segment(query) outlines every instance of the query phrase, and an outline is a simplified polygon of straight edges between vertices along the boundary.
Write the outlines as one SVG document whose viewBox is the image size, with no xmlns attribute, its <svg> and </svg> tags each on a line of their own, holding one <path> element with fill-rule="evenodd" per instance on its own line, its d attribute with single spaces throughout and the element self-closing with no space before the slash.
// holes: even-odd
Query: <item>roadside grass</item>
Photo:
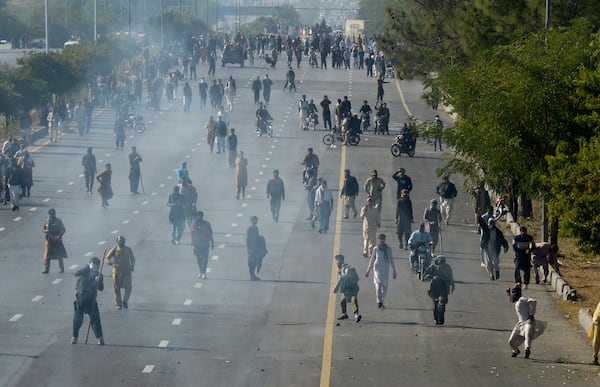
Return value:
<svg viewBox="0 0 600 387">
<path fill-rule="evenodd" d="M 561 237 L 559 231 L 559 261 L 561 264 L 561 277 L 573 288 L 577 291 L 578 298 L 573 301 L 565 301 L 556 295 L 555 300 L 556 306 L 566 318 L 579 327 L 578 320 L 579 309 L 587 309 L 593 312 L 600 301 L 600 256 L 591 254 L 584 254 L 579 251 L 577 247 L 576 240 L 572 238 Z M 533 235 L 536 241 L 541 241 L 541 206 L 540 202 L 534 201 L 533 206 L 533 217 L 530 219 L 520 219 L 519 224 L 527 227 L 530 234 Z"/>
</svg>

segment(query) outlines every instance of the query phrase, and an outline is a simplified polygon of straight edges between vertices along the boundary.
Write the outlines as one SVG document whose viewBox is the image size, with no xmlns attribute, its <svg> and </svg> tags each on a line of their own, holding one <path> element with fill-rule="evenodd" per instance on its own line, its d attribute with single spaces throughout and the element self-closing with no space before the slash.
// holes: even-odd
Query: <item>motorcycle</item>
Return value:
<svg viewBox="0 0 600 387">
<path fill-rule="evenodd" d="M 342 132 L 338 130 L 335 126 L 330 133 L 324 135 L 323 139 L 323 143 L 328 146 L 332 146 L 336 139 L 344 143 L 345 139 L 346 132 Z M 348 138 L 348 144 L 352 146 L 357 146 L 360 142 L 360 134 L 358 133 L 354 134 L 349 131 Z"/>
<path fill-rule="evenodd" d="M 125 130 L 134 130 L 135 132 L 139 134 L 143 133 L 146 129 L 145 124 L 141 121 L 143 121 L 143 117 L 140 115 L 136 115 L 130 114 L 128 118 L 126 119 L 125 120 Z"/>
<path fill-rule="evenodd" d="M 413 139 L 407 139 L 404 134 L 400 134 L 396 136 L 394 144 L 392 144 L 391 148 L 391 152 L 394 157 L 399 157 L 402 153 L 406 153 L 411 158 L 415 156 L 415 151 L 416 141 Z"/>
<path fill-rule="evenodd" d="M 303 130 L 316 130 L 316 126 L 318 123 L 318 118 L 317 113 L 312 112 L 308 114 L 303 124 Z"/>
<path fill-rule="evenodd" d="M 422 281 L 425 281 L 426 277 L 425 273 L 426 269 L 430 266 L 432 260 L 432 256 L 429 247 L 424 243 L 418 243 L 411 247 L 412 251 L 410 255 L 411 262 L 411 268 L 413 272 L 417 274 L 418 278 Z"/>
<path fill-rule="evenodd" d="M 370 113 L 368 112 L 362 112 L 361 115 L 361 125 L 363 132 L 366 132 L 370 126 Z"/>
<path fill-rule="evenodd" d="M 389 135 L 389 117 L 385 116 L 376 115 L 375 126 L 375 134 L 383 134 L 385 133 Z"/>
<path fill-rule="evenodd" d="M 263 134 L 267 134 L 269 138 L 273 136 L 272 125 L 271 120 L 260 120 L 258 127 L 257 133 L 259 137 L 263 135 Z"/>
</svg>

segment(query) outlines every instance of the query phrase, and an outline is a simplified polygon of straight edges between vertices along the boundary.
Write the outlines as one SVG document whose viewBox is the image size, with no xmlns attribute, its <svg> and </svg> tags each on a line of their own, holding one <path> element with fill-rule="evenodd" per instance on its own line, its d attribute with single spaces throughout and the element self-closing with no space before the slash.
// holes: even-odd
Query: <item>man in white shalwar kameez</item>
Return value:
<svg viewBox="0 0 600 387">
<path fill-rule="evenodd" d="M 373 278 L 375 286 L 377 302 L 378 308 L 385 308 L 383 303 L 387 292 L 388 285 L 389 269 L 390 265 L 393 272 L 393 278 L 395 279 L 397 275 L 391 248 L 385 243 L 386 238 L 385 234 L 380 234 L 378 238 L 378 244 L 373 250 L 365 276 L 368 277 L 371 270 L 373 270 Z"/>
<path fill-rule="evenodd" d="M 535 320 L 534 316 L 536 311 L 537 302 L 534 298 L 522 297 L 520 284 L 518 284 L 513 288 L 507 290 L 511 302 L 515 304 L 515 309 L 518 319 L 518 321 L 513 329 L 509 339 L 509 343 L 512 349 L 512 357 L 516 357 L 520 354 L 519 346 L 524 343 L 525 349 L 525 358 L 529 358 L 531 351 L 531 344 L 534 338 L 535 326 Z"/>
</svg>

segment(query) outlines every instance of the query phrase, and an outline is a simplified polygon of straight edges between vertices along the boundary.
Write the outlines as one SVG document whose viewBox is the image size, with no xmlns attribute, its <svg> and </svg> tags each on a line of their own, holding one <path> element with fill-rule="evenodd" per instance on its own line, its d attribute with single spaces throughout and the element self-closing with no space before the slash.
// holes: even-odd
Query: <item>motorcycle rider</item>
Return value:
<svg viewBox="0 0 600 387">
<path fill-rule="evenodd" d="M 314 119 L 315 125 L 315 129 L 318 124 L 318 110 L 315 103 L 313 99 L 310 99 L 310 101 L 308 105 L 308 116 Z"/>
<path fill-rule="evenodd" d="M 437 207 L 437 202 L 434 198 L 430 202 L 430 207 L 426 208 L 423 216 L 425 221 L 427 221 L 427 228 L 429 232 L 433 242 L 432 247 L 432 253 L 435 253 L 435 249 L 439 241 L 440 229 L 440 223 L 442 219 L 441 211 Z"/>
<path fill-rule="evenodd" d="M 401 129 L 400 134 L 402 137 L 403 141 L 403 145 L 407 146 L 405 147 L 407 148 L 416 146 L 415 145 L 415 140 L 413 137 L 412 131 L 409 128 L 407 123 L 404 123 L 403 127 Z"/>
<path fill-rule="evenodd" d="M 382 103 L 376 114 L 378 122 L 376 134 L 378 132 L 382 134 L 384 133 L 385 131 L 388 136 L 389 134 L 389 125 L 390 113 L 386 103 Z"/>
<path fill-rule="evenodd" d="M 429 232 L 425 232 L 425 224 L 421 223 L 418 230 L 414 231 L 411 235 L 408 241 L 408 245 L 411 251 L 409 258 L 410 267 L 413 268 L 417 258 L 417 249 L 421 246 L 426 246 L 430 248 L 433 244 L 433 241 Z"/>
<path fill-rule="evenodd" d="M 307 153 L 304 158 L 301 164 L 305 166 L 305 171 L 312 170 L 314 174 L 313 173 L 314 178 L 318 178 L 318 169 L 320 164 L 319 157 L 315 154 L 313 153 L 313 149 L 314 148 L 311 147 L 307 148 Z"/>
<path fill-rule="evenodd" d="M 266 131 L 266 121 L 272 121 L 273 119 L 272 117 L 265 106 L 264 106 L 262 102 L 259 102 L 259 107 L 256 111 L 256 132 L 260 134 L 264 134 Z"/>
<path fill-rule="evenodd" d="M 348 145 L 348 142 L 350 138 L 355 138 L 362 132 L 360 128 L 361 121 L 360 120 L 356 114 L 353 115 L 348 118 L 348 128 L 344 133 L 344 145 Z"/>
<path fill-rule="evenodd" d="M 370 106 L 367 101 L 368 100 L 364 100 L 362 105 L 359 111 L 361 114 L 361 119 L 364 118 L 368 124 L 364 127 L 366 131 L 369 126 L 370 128 L 370 118 L 372 111 L 371 107 Z"/>
<path fill-rule="evenodd" d="M 452 270 L 449 264 L 446 263 L 446 258 L 440 255 L 436 257 L 435 262 L 427 268 L 426 273 L 432 276 L 432 280 L 427 294 L 433 299 L 433 312 L 436 325 L 444 325 L 444 314 L 445 306 L 448 302 L 448 294 L 454 292 L 455 286 Z M 441 297 L 441 303 L 437 302 Z M 440 305 L 443 308 L 440 310 Z"/>
</svg>

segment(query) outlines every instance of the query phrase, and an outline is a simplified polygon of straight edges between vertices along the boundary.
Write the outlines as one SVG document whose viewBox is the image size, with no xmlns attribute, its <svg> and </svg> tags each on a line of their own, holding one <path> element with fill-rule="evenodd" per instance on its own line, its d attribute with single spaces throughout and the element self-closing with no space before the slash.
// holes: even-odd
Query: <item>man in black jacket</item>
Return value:
<svg viewBox="0 0 600 387">
<path fill-rule="evenodd" d="M 355 204 L 355 200 L 359 193 L 359 187 L 356 178 L 350 174 L 350 170 L 346 169 L 344 172 L 345 176 L 344 181 L 340 194 L 340 198 L 342 198 L 344 206 L 344 219 L 348 219 L 349 213 L 351 207 L 354 213 L 353 217 L 356 218 L 357 214 L 357 210 Z"/>
<path fill-rule="evenodd" d="M 98 345 L 104 345 L 104 342 L 100 317 L 96 299 L 98 290 L 104 291 L 103 276 L 99 271 L 100 259 L 96 257 L 91 257 L 89 265 L 77 271 L 74 276 L 78 277 L 76 287 L 76 299 L 74 303 L 73 330 L 73 335 L 71 339 L 71 344 L 76 344 L 78 339 L 78 334 L 83 321 L 84 313 L 90 315 L 91 326 L 98 341 Z"/>
</svg>

